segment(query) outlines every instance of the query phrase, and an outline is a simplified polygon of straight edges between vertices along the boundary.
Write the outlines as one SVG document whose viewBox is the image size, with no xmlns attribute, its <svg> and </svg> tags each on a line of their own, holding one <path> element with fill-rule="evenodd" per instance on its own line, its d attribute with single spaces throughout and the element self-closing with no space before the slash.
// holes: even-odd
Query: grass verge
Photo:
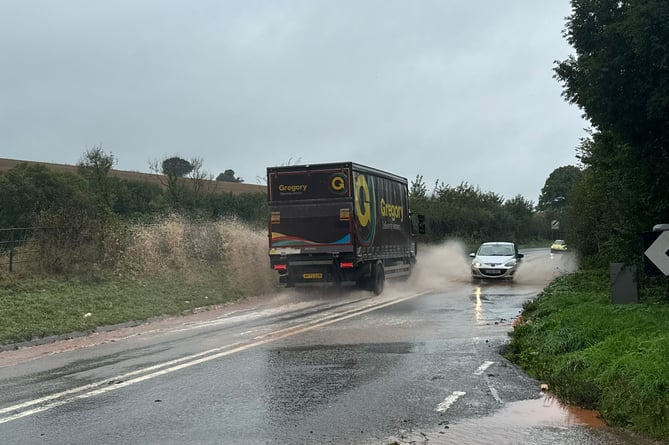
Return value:
<svg viewBox="0 0 669 445">
<path fill-rule="evenodd" d="M 66 280 L 38 278 L 5 284 L 0 290 L 0 345 L 4 345 L 75 332 L 89 332 L 99 327 L 134 321 L 143 321 L 156 316 L 190 313 L 196 308 L 229 302 L 242 297 L 240 291 L 234 290 L 220 270 L 203 268 L 198 272 L 185 275 L 172 273 L 153 274 L 146 278 L 120 278 L 116 276 L 94 281 Z"/>
<path fill-rule="evenodd" d="M 521 321 L 510 334 L 511 339 L 506 352 L 507 358 L 523 367 L 530 374 L 549 385 L 550 390 L 563 402 L 597 410 L 611 424 L 630 428 L 658 439 L 669 439 L 669 305 L 662 303 L 615 305 L 610 303 L 609 278 L 605 273 L 583 271 L 561 277 L 550 284 L 539 297 L 525 305 Z"/>
</svg>

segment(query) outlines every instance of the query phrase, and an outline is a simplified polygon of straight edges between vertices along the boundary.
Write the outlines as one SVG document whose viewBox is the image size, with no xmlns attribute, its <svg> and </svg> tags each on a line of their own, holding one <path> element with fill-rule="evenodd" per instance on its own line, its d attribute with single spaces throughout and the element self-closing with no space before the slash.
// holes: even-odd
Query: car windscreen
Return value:
<svg viewBox="0 0 669 445">
<path fill-rule="evenodd" d="M 481 246 L 478 252 L 478 255 L 483 256 L 512 256 L 516 254 L 512 246 L 497 245 L 488 245 L 486 246 Z"/>
</svg>

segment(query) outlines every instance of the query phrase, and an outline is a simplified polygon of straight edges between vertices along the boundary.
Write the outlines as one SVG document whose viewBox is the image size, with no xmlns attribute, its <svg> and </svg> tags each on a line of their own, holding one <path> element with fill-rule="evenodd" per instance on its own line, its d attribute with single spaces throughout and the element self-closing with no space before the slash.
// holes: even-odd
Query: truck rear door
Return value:
<svg viewBox="0 0 669 445">
<path fill-rule="evenodd" d="M 282 169 L 278 171 L 268 170 L 269 205 L 271 213 L 270 228 L 270 255 L 276 254 L 348 252 L 353 251 L 352 226 L 353 211 L 350 190 L 350 169 L 344 166 L 336 168 L 314 169 L 310 168 Z"/>
<path fill-rule="evenodd" d="M 351 235 L 351 220 L 352 212 L 350 203 L 342 202 L 338 203 L 314 203 L 306 205 L 284 204 L 272 207 L 270 230 L 270 254 L 289 253 L 330 252 L 349 252 L 353 250 L 353 245 Z"/>
</svg>

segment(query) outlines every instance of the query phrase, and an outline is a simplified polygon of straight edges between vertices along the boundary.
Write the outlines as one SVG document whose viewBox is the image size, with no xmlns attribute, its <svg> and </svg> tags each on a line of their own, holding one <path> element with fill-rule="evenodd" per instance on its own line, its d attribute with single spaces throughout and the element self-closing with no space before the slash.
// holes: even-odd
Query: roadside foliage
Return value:
<svg viewBox="0 0 669 445">
<path fill-rule="evenodd" d="M 556 63 L 555 76 L 563 85 L 565 99 L 579 107 L 592 126 L 577 149 L 581 172 L 575 174 L 562 211 L 566 238 L 570 248 L 578 252 L 584 271 L 557 279 L 537 298 L 525 305 L 520 323 L 512 331 L 507 356 L 543 382 L 564 402 L 598 410 L 608 423 L 630 428 L 658 439 L 669 440 L 669 277 L 648 277 L 643 273 L 644 251 L 642 236 L 656 225 L 669 223 L 669 59 L 669 9 L 665 0 L 619 1 L 573 1 L 571 15 L 567 17 L 565 37 L 576 53 Z M 611 302 L 609 268 L 610 263 L 623 263 L 637 268 L 638 304 L 618 305 Z"/>
<path fill-rule="evenodd" d="M 537 243 L 546 244 L 552 236 L 549 217 L 542 212 L 536 211 L 534 203 L 519 195 L 507 200 L 493 192 L 485 192 L 467 183 L 452 186 L 442 183 L 436 184 L 430 192 L 419 174 L 411 184 L 410 199 L 411 210 L 425 215 L 427 224 L 427 234 L 422 239 L 428 242 L 440 242 L 450 239 L 458 239 L 471 248 L 485 241 L 496 240 L 528 244 Z"/>
<path fill-rule="evenodd" d="M 521 319 L 510 335 L 511 340 L 506 350 L 506 357 L 517 363 L 542 382 L 548 385 L 549 391 L 565 403 L 597 410 L 608 423 L 633 429 L 658 439 L 669 439 L 669 360 L 669 330 L 667 326 L 669 307 L 657 298 L 648 298 L 645 302 L 635 305 L 615 305 L 610 303 L 609 282 L 606 272 L 584 271 L 558 278 L 551 283 L 539 297 L 525 305 Z"/>
<path fill-rule="evenodd" d="M 669 44 L 669 10 L 665 0 L 644 0 L 631 2 L 607 1 L 572 1 L 572 14 L 567 18 L 565 37 L 576 53 L 555 65 L 555 76 L 563 85 L 565 99 L 579 107 L 592 125 L 589 137 L 585 138 L 576 150 L 584 171 L 571 191 L 567 235 L 570 244 L 580 251 L 584 265 L 591 264 L 595 267 L 608 267 L 609 262 L 640 263 L 643 257 L 641 233 L 660 223 L 669 223 L 669 100 Z"/>
</svg>

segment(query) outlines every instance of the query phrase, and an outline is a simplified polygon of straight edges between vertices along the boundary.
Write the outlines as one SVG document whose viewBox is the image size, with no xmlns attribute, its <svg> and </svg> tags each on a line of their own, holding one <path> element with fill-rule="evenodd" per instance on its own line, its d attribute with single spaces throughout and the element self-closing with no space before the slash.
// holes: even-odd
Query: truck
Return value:
<svg viewBox="0 0 669 445">
<path fill-rule="evenodd" d="M 416 265 L 417 243 L 414 232 L 425 233 L 425 217 L 421 214 L 412 214 L 409 209 L 408 183 L 406 178 L 377 169 L 352 162 L 340 162 L 306 165 L 267 167 L 267 183 L 269 214 L 269 256 L 271 268 L 278 273 L 279 283 L 287 287 L 353 285 L 378 295 L 382 293 L 386 278 L 407 278 Z"/>
</svg>

